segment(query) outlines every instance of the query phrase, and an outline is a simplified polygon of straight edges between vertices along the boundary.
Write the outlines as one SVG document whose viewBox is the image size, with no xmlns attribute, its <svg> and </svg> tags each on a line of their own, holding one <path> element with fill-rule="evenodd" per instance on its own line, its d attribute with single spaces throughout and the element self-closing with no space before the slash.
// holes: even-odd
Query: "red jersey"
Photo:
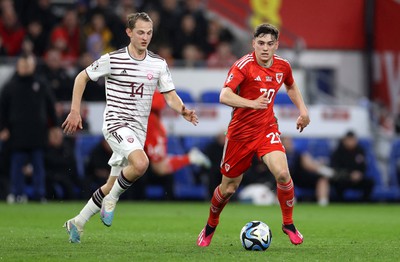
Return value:
<svg viewBox="0 0 400 262">
<path fill-rule="evenodd" d="M 161 113 L 162 109 L 167 105 L 162 94 L 157 91 L 153 94 L 152 106 L 148 121 L 147 131 L 148 130 L 146 139 L 144 149 L 150 160 L 154 162 L 158 162 L 164 159 L 167 155 L 167 134 L 165 129 L 162 123 L 161 117 Z"/>
<path fill-rule="evenodd" d="M 256 138 L 256 135 L 263 135 L 267 128 L 276 123 L 273 107 L 275 97 L 282 84 L 290 86 L 294 83 L 291 66 L 288 61 L 274 54 L 272 65 L 268 68 L 263 67 L 258 64 L 254 52 L 252 52 L 236 61 L 230 69 L 226 80 L 224 86 L 233 90 L 233 92 L 246 99 L 255 100 L 264 93 L 267 93 L 270 103 L 267 109 L 262 110 L 258 110 L 246 108 L 233 108 L 232 116 L 227 133 L 227 138 L 231 140 L 252 140 Z"/>
</svg>

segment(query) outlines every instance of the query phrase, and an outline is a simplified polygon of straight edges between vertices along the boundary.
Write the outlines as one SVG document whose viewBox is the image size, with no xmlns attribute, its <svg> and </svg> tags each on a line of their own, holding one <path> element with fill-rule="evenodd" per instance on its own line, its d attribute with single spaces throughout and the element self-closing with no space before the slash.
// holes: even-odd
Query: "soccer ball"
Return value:
<svg viewBox="0 0 400 262">
<path fill-rule="evenodd" d="M 272 234 L 270 229 L 268 225 L 260 221 L 251 221 L 246 224 L 242 229 L 240 233 L 240 240 L 243 246 L 247 250 L 260 251 L 264 251 L 269 248 L 272 240 Z"/>
</svg>

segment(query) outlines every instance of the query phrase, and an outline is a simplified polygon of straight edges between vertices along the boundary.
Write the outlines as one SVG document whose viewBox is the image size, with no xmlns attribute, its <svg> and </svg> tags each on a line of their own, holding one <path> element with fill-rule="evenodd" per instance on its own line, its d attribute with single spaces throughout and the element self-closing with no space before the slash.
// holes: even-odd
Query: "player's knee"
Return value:
<svg viewBox="0 0 400 262">
<path fill-rule="evenodd" d="M 238 186 L 234 184 L 230 184 L 226 189 L 224 196 L 225 197 L 229 197 L 233 195 L 236 191 L 238 187 Z"/>
<path fill-rule="evenodd" d="M 290 179 L 290 175 L 288 170 L 281 170 L 275 177 L 277 182 L 280 183 L 285 183 L 289 181 Z"/>
<path fill-rule="evenodd" d="M 144 158 L 136 160 L 134 165 L 137 172 L 137 174 L 139 174 L 141 176 L 145 173 L 149 165 L 149 160 L 147 158 Z"/>
</svg>

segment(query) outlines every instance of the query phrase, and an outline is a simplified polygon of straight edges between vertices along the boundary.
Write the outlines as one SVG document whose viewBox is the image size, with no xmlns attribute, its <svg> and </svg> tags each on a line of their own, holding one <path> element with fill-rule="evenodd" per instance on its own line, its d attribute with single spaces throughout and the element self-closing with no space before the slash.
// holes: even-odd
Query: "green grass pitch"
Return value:
<svg viewBox="0 0 400 262">
<path fill-rule="evenodd" d="M 294 211 L 295 223 L 304 236 L 304 243 L 299 246 L 292 245 L 281 230 L 281 214 L 278 206 L 257 206 L 233 202 L 228 204 L 221 216 L 219 226 L 210 246 L 206 248 L 196 247 L 196 238 L 205 223 L 208 213 L 209 204 L 196 202 L 127 202 L 121 201 L 117 207 L 113 224 L 109 229 L 101 223 L 98 214 L 87 224 L 80 244 L 69 244 L 67 234 L 62 226 L 65 221 L 77 213 L 86 202 L 52 202 L 45 204 L 8 205 L 0 202 L 0 261 L 219 261 L 394 261 L 400 261 L 400 208 L 398 204 L 335 204 L 325 207 L 309 204 L 297 204 Z M 270 226 L 273 235 L 271 247 L 265 252 L 246 251 L 241 245 L 239 239 L 240 230 L 245 223 L 252 220 L 262 220 Z"/>
</svg>

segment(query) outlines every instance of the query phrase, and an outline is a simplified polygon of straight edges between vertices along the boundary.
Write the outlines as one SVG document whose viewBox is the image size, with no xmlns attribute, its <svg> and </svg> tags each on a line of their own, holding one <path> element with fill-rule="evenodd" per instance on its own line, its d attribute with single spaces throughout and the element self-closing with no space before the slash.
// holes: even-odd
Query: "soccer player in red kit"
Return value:
<svg viewBox="0 0 400 262">
<path fill-rule="evenodd" d="M 296 123 L 296 128 L 301 132 L 310 122 L 308 112 L 300 91 L 293 78 L 291 67 L 288 61 L 274 54 L 279 46 L 279 31 L 273 26 L 269 24 L 261 24 L 255 30 L 252 42 L 254 52 L 244 56 L 233 64 L 220 94 L 220 102 L 233 108 L 232 117 L 227 132 L 221 166 L 222 179 L 221 184 L 217 186 L 212 197 L 208 220 L 206 225 L 200 233 L 197 240 L 197 246 L 208 246 L 211 242 L 214 233 L 219 221 L 220 214 L 227 203 L 239 186 L 245 171 L 250 167 L 252 158 L 255 153 L 264 162 L 276 179 L 278 200 L 280 204 L 283 221 L 282 229 L 293 244 L 297 245 L 303 243 L 303 237 L 293 224 L 294 186 L 289 171 L 284 148 L 280 140 L 280 133 L 273 109 L 274 99 L 280 87 L 284 84 L 291 100 L 298 109 L 300 114 Z"/>
<path fill-rule="evenodd" d="M 161 119 L 162 110 L 166 107 L 166 103 L 162 94 L 156 91 L 153 96 L 151 110 L 148 121 L 148 131 L 144 149 L 150 160 L 150 167 L 157 175 L 161 176 L 170 175 L 184 167 L 192 164 L 205 167 L 206 168 L 210 168 L 211 164 L 210 160 L 197 148 L 192 148 L 187 154 L 179 155 L 168 155 L 167 148 L 167 133 Z"/>
</svg>

